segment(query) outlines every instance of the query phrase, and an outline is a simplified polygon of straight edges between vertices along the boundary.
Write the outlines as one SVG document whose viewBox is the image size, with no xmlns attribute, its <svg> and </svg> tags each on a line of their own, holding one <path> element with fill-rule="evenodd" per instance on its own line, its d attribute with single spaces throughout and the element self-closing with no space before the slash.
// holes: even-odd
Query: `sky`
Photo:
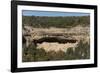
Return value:
<svg viewBox="0 0 100 73">
<path fill-rule="evenodd" d="M 60 12 L 48 11 L 40 11 L 28 10 L 22 10 L 22 15 L 25 16 L 89 16 L 89 13 L 82 13 L 70 12 Z"/>
</svg>

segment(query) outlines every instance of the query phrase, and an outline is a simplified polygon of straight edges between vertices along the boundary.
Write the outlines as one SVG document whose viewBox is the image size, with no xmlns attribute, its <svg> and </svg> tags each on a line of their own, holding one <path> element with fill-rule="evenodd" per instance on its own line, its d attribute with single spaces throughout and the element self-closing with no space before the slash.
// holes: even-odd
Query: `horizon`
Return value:
<svg viewBox="0 0 100 73">
<path fill-rule="evenodd" d="M 63 12 L 49 11 L 42 11 L 28 10 L 22 10 L 22 16 L 41 16 L 54 17 L 60 17 L 73 16 L 90 16 L 90 14 L 89 13 L 85 13 L 75 12 Z"/>
</svg>

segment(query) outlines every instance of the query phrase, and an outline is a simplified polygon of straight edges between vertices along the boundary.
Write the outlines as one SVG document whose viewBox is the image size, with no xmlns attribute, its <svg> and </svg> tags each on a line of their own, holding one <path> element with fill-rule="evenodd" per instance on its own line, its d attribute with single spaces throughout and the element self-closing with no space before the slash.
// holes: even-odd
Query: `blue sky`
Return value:
<svg viewBox="0 0 100 73">
<path fill-rule="evenodd" d="M 89 13 L 82 13 L 70 12 L 59 12 L 47 11 L 40 11 L 28 10 L 23 10 L 22 13 L 23 16 L 89 16 Z"/>
</svg>

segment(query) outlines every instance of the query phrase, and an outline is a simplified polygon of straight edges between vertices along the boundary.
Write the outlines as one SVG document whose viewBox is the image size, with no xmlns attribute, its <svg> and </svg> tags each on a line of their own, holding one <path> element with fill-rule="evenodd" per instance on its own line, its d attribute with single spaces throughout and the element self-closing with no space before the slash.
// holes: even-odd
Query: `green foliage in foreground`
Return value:
<svg viewBox="0 0 100 73">
<path fill-rule="evenodd" d="M 35 45 L 31 45 L 27 48 L 23 48 L 23 54 L 22 61 L 25 62 L 31 62 L 35 61 L 33 62 L 38 61 L 47 61 L 62 60 L 72 60 L 85 59 L 89 59 L 90 57 L 90 45 L 87 43 L 83 43 L 81 40 L 80 42 L 75 49 L 75 51 L 73 48 L 69 48 L 65 51 L 67 52 L 60 51 L 56 52 L 52 51 L 46 52 L 44 49 L 40 48 L 42 49 L 37 49 L 33 46 Z"/>
</svg>

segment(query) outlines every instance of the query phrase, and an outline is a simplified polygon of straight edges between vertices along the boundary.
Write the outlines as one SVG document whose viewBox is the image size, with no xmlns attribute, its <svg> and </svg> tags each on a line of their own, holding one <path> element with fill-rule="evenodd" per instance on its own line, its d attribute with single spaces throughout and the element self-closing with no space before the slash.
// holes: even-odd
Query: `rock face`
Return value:
<svg viewBox="0 0 100 73">
<path fill-rule="evenodd" d="M 90 30 L 89 32 L 89 27 L 75 26 L 77 27 L 69 28 L 52 28 L 54 27 L 48 28 L 34 28 L 30 26 L 24 26 L 23 30 L 23 34 L 22 34 L 24 39 L 24 43 L 26 40 L 26 46 L 28 47 L 29 44 L 34 43 L 38 49 L 41 48 L 43 48 L 47 51 L 53 50 L 55 51 L 59 50 L 66 51 L 63 49 L 67 48 L 66 49 L 71 47 L 75 48 L 73 47 L 76 47 L 79 41 L 82 40 L 85 42 L 89 42 L 90 37 L 89 36 Z"/>
<path fill-rule="evenodd" d="M 43 48 L 44 50 L 48 52 L 49 51 L 55 51 L 56 52 L 60 50 L 64 52 L 66 52 L 67 49 L 71 47 L 71 49 L 72 47 L 74 52 L 74 49 L 77 45 L 79 43 L 75 42 L 77 43 L 62 43 L 64 44 L 56 42 L 54 43 L 55 42 L 52 43 L 44 42 L 40 44 L 38 43 L 37 45 L 37 49 Z"/>
</svg>

